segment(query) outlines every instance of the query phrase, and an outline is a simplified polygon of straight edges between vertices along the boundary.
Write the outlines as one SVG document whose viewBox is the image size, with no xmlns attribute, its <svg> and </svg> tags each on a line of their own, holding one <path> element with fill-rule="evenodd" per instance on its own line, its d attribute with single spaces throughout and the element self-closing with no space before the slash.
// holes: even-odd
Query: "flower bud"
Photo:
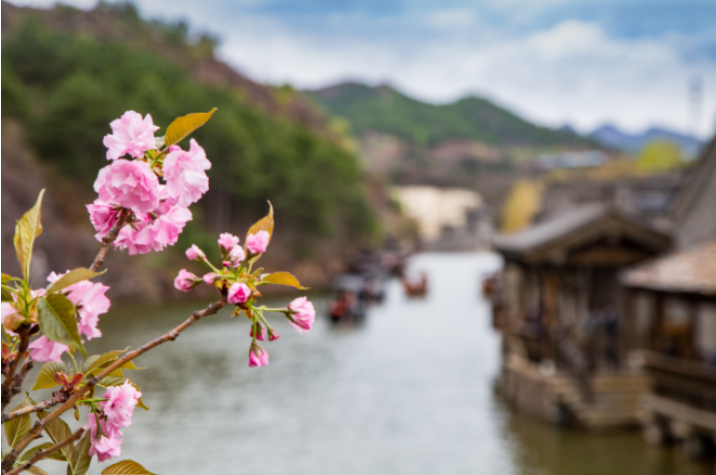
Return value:
<svg viewBox="0 0 716 475">
<path fill-rule="evenodd" d="M 186 269 L 181 269 L 178 274 L 174 281 L 174 285 L 176 289 L 185 292 L 187 292 L 195 287 L 203 280 L 191 272 L 186 271 Z"/>
<path fill-rule="evenodd" d="M 223 266 L 228 267 L 232 267 L 234 268 L 239 266 L 241 262 L 245 259 L 245 253 L 242 247 L 236 246 L 232 249 L 231 249 L 226 258 L 223 262 Z"/>
<path fill-rule="evenodd" d="M 261 230 L 255 234 L 250 234 L 247 236 L 246 243 L 247 250 L 253 255 L 264 253 L 269 243 L 270 238 L 270 234 L 265 230 Z"/>
<path fill-rule="evenodd" d="M 300 297 L 292 301 L 287 308 L 287 312 L 286 314 L 292 327 L 300 333 L 305 333 L 310 330 L 315 320 L 315 309 L 312 303 L 305 297 Z"/>
<path fill-rule="evenodd" d="M 261 367 L 265 366 L 269 364 L 269 357 L 268 353 L 259 346 L 252 343 L 249 353 L 249 367 Z"/>
<path fill-rule="evenodd" d="M 251 327 L 250 333 L 250 337 L 254 338 L 254 335 L 256 335 L 256 339 L 260 341 L 264 341 L 266 336 L 266 328 L 259 322 L 255 322 Z"/>
<path fill-rule="evenodd" d="M 224 276 L 222 274 L 216 273 L 208 273 L 203 276 L 203 278 L 204 282 L 208 285 L 212 285 L 216 282 L 220 281 Z"/>
<path fill-rule="evenodd" d="M 251 289 L 244 283 L 235 282 L 229 289 L 228 294 L 228 303 L 238 304 L 245 303 L 249 298 L 251 294 Z"/>
<path fill-rule="evenodd" d="M 186 252 L 186 256 L 189 260 L 194 261 L 202 261 L 206 260 L 206 256 L 204 252 L 197 246 L 194 243 Z"/>
<path fill-rule="evenodd" d="M 239 242 L 239 238 L 229 233 L 222 233 L 218 239 L 218 243 L 221 249 L 223 255 L 227 255 L 231 250 L 238 246 Z"/>
<path fill-rule="evenodd" d="M 279 338 L 279 334 L 271 327 L 268 327 L 268 338 L 269 342 L 273 341 Z"/>
<path fill-rule="evenodd" d="M 59 385 L 62 386 L 67 386 L 71 383 L 67 375 L 63 372 L 58 372 L 53 375 L 53 381 Z"/>
</svg>

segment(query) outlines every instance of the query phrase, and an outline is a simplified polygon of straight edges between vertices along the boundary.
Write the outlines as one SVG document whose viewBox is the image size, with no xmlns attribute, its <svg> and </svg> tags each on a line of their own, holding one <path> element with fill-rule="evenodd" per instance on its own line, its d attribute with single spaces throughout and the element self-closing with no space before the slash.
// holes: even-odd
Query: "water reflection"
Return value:
<svg viewBox="0 0 716 475">
<path fill-rule="evenodd" d="M 673 455 L 645 446 L 636 435 L 596 438 L 560 430 L 508 411 L 494 395 L 492 385 L 499 368 L 499 340 L 490 327 L 488 305 L 479 294 L 479 277 L 500 265 L 496 257 L 488 254 L 456 255 L 425 254 L 414 259 L 412 267 L 429 271 L 431 290 L 425 299 L 406 299 L 397 281 L 389 285 L 386 301 L 373 308 L 362 326 L 332 326 L 326 317 L 326 301 L 315 299 L 320 317 L 310 334 L 298 335 L 278 315 L 275 320 L 281 340 L 267 345 L 272 363 L 264 369 L 249 369 L 247 363 L 249 325 L 247 319 L 230 319 L 226 311 L 191 328 L 177 340 L 145 355 L 138 363 L 149 368 L 135 375 L 151 411 L 135 411 L 134 425 L 126 429 L 123 458 L 133 458 L 154 471 L 170 474 L 517 474 L 670 474 L 681 461 Z M 114 347 L 137 346 L 184 320 L 190 311 L 185 304 L 179 307 L 113 309 L 100 323 L 107 336 L 91 344 L 93 353 Z M 679 466 L 684 474 L 705 473 L 700 465 Z"/>
</svg>

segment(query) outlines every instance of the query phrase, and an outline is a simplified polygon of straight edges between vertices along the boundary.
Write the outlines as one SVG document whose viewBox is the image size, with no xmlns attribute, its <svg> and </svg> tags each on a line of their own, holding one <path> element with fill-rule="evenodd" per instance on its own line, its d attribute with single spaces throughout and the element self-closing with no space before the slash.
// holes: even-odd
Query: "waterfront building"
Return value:
<svg viewBox="0 0 716 475">
<path fill-rule="evenodd" d="M 640 265 L 623 273 L 620 280 L 628 290 L 628 304 L 634 327 L 629 345 L 643 348 L 644 365 L 652 382 L 651 391 L 642 398 L 642 418 L 645 438 L 649 441 L 662 443 L 671 440 L 681 441 L 688 454 L 697 455 L 703 452 L 708 445 L 713 446 L 716 435 L 716 236 L 709 240 Z"/>
<path fill-rule="evenodd" d="M 630 327 L 625 321 L 625 304 L 618 280 L 620 271 L 668 249 L 671 241 L 669 236 L 647 223 L 608 204 L 592 203 L 573 208 L 515 234 L 499 236 L 492 242 L 505 261 L 495 298 L 495 324 L 503 334 L 503 363 L 500 386 L 507 398 L 521 408 L 555 422 L 573 422 L 592 429 L 601 429 L 636 424 L 639 396 L 648 389 L 648 380 L 631 362 Z"/>
</svg>

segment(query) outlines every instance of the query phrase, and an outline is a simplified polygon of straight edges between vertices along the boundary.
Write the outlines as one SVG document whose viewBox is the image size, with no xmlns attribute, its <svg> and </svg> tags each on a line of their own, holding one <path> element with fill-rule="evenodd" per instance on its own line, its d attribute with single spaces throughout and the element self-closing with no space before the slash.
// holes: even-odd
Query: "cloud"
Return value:
<svg viewBox="0 0 716 475">
<path fill-rule="evenodd" d="M 612 2 L 589 0 L 508 0 L 498 3 L 451 0 L 441 3 L 416 1 L 408 7 L 397 1 L 327 3 L 322 0 L 260 2 L 256 0 L 229 3 L 216 0 L 207 0 L 200 5 L 190 0 L 137 0 L 141 10 L 145 15 L 187 19 L 194 29 L 217 32 L 222 41 L 220 56 L 259 81 L 315 88 L 350 78 L 373 83 L 388 82 L 426 101 L 449 102 L 467 94 L 483 95 L 538 123 L 555 126 L 569 122 L 584 131 L 609 121 L 633 131 L 655 124 L 690 131 L 687 85 L 693 75 L 704 79 L 704 105 L 699 132 L 703 137 L 713 133 L 716 125 L 716 27 L 701 19 L 715 9 L 700 0 L 683 0 L 681 17 L 669 5 L 631 0 Z M 47 0 L 22 0 L 33 4 Z"/>
</svg>

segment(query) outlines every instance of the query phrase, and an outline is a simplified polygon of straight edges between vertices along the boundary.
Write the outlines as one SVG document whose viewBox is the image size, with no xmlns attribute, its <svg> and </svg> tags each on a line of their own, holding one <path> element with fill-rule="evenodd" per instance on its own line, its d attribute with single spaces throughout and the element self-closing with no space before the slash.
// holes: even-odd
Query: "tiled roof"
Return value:
<svg viewBox="0 0 716 475">
<path fill-rule="evenodd" d="M 695 293 L 707 295 L 716 295 L 716 238 L 684 250 L 668 254 L 666 256 L 649 261 L 626 271 L 621 276 L 622 281 L 626 286 L 662 291 Z"/>
</svg>

